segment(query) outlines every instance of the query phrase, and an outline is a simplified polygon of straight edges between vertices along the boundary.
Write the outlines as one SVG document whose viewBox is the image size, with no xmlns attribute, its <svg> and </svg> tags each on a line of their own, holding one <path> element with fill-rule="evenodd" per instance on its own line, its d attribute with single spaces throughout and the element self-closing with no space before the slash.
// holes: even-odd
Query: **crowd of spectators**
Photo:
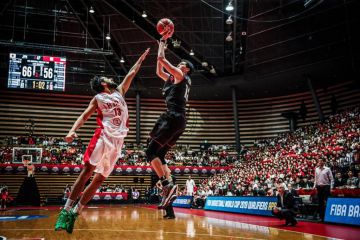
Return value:
<svg viewBox="0 0 360 240">
<path fill-rule="evenodd" d="M 81 164 L 81 163 L 86 146 L 82 144 L 81 139 L 77 139 L 73 142 L 69 144 L 62 138 L 49 137 L 44 135 L 42 136 L 16 136 L 8 137 L 1 139 L 0 150 L 0 163 L 22 163 L 22 155 L 32 155 L 33 162 L 40 162 L 46 164 Z M 30 150 L 25 148 L 37 148 L 42 149 L 42 154 L 40 157 L 40 151 Z"/>
<path fill-rule="evenodd" d="M 306 188 L 314 188 L 314 170 L 319 159 L 323 159 L 331 169 L 335 178 L 335 183 L 333 187 L 340 188 L 360 188 L 359 182 L 360 176 L 360 143 L 359 139 L 360 133 L 360 119 L 359 108 L 354 109 L 330 116 L 326 121 L 303 127 L 298 129 L 294 132 L 290 132 L 282 134 L 275 138 L 259 140 L 255 142 L 255 146 L 251 148 L 242 148 L 240 161 L 235 161 L 235 167 L 223 174 L 213 176 L 202 181 L 195 195 L 198 198 L 204 198 L 208 195 L 249 196 L 256 196 L 275 195 L 276 187 L 280 184 L 284 184 L 284 186 L 296 189 Z"/>
<path fill-rule="evenodd" d="M 325 121 L 302 127 L 293 132 L 284 133 L 275 138 L 257 140 L 251 148 L 243 146 L 239 155 L 231 153 L 229 146 L 210 145 L 205 149 L 194 151 L 186 147 L 179 147 L 170 151 L 166 156 L 167 162 L 171 165 L 196 166 L 233 166 L 233 168 L 223 174 L 219 174 L 203 180 L 198 186 L 194 193 L 196 198 L 203 199 L 208 195 L 249 196 L 257 196 L 274 195 L 277 184 L 284 184 L 285 188 L 302 189 L 314 188 L 314 170 L 318 160 L 323 159 L 331 169 L 335 178 L 334 188 L 359 188 L 360 170 L 360 120 L 359 107 L 345 112 L 332 115 Z M 79 138 L 69 145 L 61 138 L 55 138 L 44 136 L 22 136 L 20 137 L 10 137 L 3 139 L 0 148 L 0 163 L 11 163 L 13 158 L 13 147 L 37 147 L 43 149 L 41 162 L 51 164 L 81 164 L 86 145 Z M 118 159 L 118 165 L 148 165 L 144 151 L 145 145 L 134 145 L 130 143 L 124 146 L 123 158 Z"/>
<path fill-rule="evenodd" d="M 77 165 L 82 164 L 83 157 L 86 149 L 86 145 L 82 143 L 81 139 L 75 139 L 72 143 L 68 144 L 63 138 L 57 138 L 45 136 L 20 136 L 18 137 L 8 137 L 1 140 L 0 149 L 0 163 L 21 163 L 23 155 L 31 154 L 34 162 L 40 162 L 44 164 L 66 164 Z M 188 147 L 180 146 L 169 151 L 165 158 L 169 165 L 184 166 L 227 166 L 232 165 L 237 159 L 238 161 L 236 152 L 232 152 L 229 146 L 225 145 L 221 146 L 217 145 L 213 145 L 203 150 L 197 151 L 193 151 Z M 143 144 L 136 145 L 136 144 L 129 143 L 124 145 L 122 157 L 117 160 L 117 165 L 150 166 L 149 162 L 146 160 L 145 147 Z M 17 149 L 13 151 L 14 148 L 37 148 L 42 149 L 42 154 L 38 151 L 27 152 L 30 150 Z"/>
</svg>

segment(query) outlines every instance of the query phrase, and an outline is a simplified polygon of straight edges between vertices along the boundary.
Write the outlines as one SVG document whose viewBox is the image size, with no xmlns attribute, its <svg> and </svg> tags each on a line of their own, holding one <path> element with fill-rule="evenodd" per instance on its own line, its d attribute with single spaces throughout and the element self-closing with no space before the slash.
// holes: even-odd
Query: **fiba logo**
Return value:
<svg viewBox="0 0 360 240">
<path fill-rule="evenodd" d="M 69 167 L 64 167 L 63 169 L 63 173 L 64 171 L 65 173 L 70 171 Z"/>
<path fill-rule="evenodd" d="M 73 171 L 76 172 L 80 172 L 81 168 L 80 170 L 80 167 L 75 167 Z"/>
<path fill-rule="evenodd" d="M 213 175 L 214 173 L 215 175 L 216 171 L 215 169 L 211 169 L 210 171 Z"/>
<path fill-rule="evenodd" d="M 57 167 L 53 167 L 52 170 L 54 172 L 58 172 L 59 170 L 59 168 Z"/>
<path fill-rule="evenodd" d="M 126 171 L 127 173 L 131 173 L 133 170 L 131 168 L 127 168 Z"/>
<path fill-rule="evenodd" d="M 152 173 L 152 169 L 151 168 L 147 168 L 146 171 L 148 173 Z"/>
<path fill-rule="evenodd" d="M 8 171 L 8 172 L 13 170 L 14 169 L 10 166 L 8 166 L 4 169 L 7 171 Z"/>
<path fill-rule="evenodd" d="M 116 170 L 117 173 L 121 173 L 122 171 L 123 170 L 119 167 L 117 167 Z"/>
<path fill-rule="evenodd" d="M 206 175 L 207 171 L 206 169 L 202 169 L 201 173 L 202 172 L 204 175 L 205 173 Z"/>
<path fill-rule="evenodd" d="M 24 167 L 23 166 L 19 166 L 17 169 L 17 171 L 20 171 L 18 172 L 23 171 L 24 171 Z"/>
<path fill-rule="evenodd" d="M 47 171 L 49 169 L 45 166 L 42 166 L 41 169 L 41 171 Z"/>
<path fill-rule="evenodd" d="M 122 195 L 116 195 L 116 198 L 114 199 L 118 200 L 122 200 L 123 199 Z"/>
<path fill-rule="evenodd" d="M 135 169 L 137 170 L 136 171 L 137 173 L 141 173 L 142 171 L 143 170 L 139 167 Z"/>
<path fill-rule="evenodd" d="M 225 170 L 224 169 L 220 169 L 220 173 L 223 173 Z"/>
<path fill-rule="evenodd" d="M 98 195 L 94 195 L 93 200 L 100 200 L 100 196 Z"/>
<path fill-rule="evenodd" d="M 190 172 L 189 168 L 185 168 L 184 171 L 185 173 L 189 173 Z"/>
<path fill-rule="evenodd" d="M 175 168 L 174 172 L 175 170 L 175 173 L 180 173 L 181 170 L 179 168 Z"/>
<path fill-rule="evenodd" d="M 196 168 L 194 168 L 193 171 L 193 173 L 198 173 L 198 169 Z"/>
</svg>

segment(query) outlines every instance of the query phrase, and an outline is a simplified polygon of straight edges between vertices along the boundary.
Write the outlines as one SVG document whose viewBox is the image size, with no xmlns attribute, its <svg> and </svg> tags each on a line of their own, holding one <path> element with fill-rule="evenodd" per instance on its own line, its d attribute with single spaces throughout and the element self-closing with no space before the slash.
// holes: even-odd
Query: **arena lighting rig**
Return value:
<svg viewBox="0 0 360 240">
<path fill-rule="evenodd" d="M 5 46 L 17 47 L 35 49 L 48 50 L 60 52 L 68 52 L 82 54 L 104 55 L 106 56 L 115 54 L 110 50 L 105 50 L 89 48 L 72 47 L 68 46 L 54 45 L 43 44 L 24 42 L 4 41 L 0 40 L 0 45 Z"/>
</svg>

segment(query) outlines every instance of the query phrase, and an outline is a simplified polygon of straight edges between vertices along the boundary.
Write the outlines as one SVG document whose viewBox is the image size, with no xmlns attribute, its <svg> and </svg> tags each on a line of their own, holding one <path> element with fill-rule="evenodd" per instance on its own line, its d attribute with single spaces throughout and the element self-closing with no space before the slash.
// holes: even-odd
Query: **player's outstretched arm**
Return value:
<svg viewBox="0 0 360 240">
<path fill-rule="evenodd" d="M 150 50 L 150 48 L 147 48 L 143 54 L 141 55 L 137 61 L 129 71 L 122 82 L 117 89 L 123 96 L 125 95 L 129 88 L 133 79 L 139 70 L 142 63 L 148 54 Z"/>
<path fill-rule="evenodd" d="M 162 65 L 159 60 L 158 58 L 157 61 L 157 65 L 156 72 L 157 76 L 161 78 L 162 80 L 167 81 L 167 79 L 168 79 L 170 75 L 164 71 L 164 69 Z M 165 43 L 164 49 L 166 49 L 167 45 Z M 159 44 L 160 44 L 159 40 L 158 43 Z M 160 50 L 160 45 L 159 48 Z M 159 56 L 159 53 L 158 54 Z"/>
<path fill-rule="evenodd" d="M 160 41 L 159 44 L 158 57 L 158 61 L 170 74 L 174 76 L 176 80 L 183 80 L 184 76 L 181 70 L 171 64 L 165 57 L 165 52 L 164 54 L 166 44 L 164 41 Z"/>
<path fill-rule="evenodd" d="M 97 102 L 95 98 L 95 96 L 91 101 L 88 106 L 85 110 L 78 118 L 70 130 L 65 138 L 66 142 L 70 143 L 71 141 L 72 143 L 73 139 L 77 137 L 76 131 L 82 126 L 95 111 L 97 108 Z"/>
</svg>

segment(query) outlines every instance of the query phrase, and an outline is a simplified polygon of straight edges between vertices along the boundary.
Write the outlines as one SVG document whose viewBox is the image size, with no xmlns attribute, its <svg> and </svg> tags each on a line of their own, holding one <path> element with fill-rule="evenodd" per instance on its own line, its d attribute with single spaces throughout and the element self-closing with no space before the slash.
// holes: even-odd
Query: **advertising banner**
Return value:
<svg viewBox="0 0 360 240">
<path fill-rule="evenodd" d="M 211 197 L 211 196 L 206 199 L 205 208 L 207 210 L 222 211 L 227 212 L 242 213 L 259 215 L 272 216 L 271 210 L 276 206 L 277 202 L 277 197 L 224 197 L 218 196 Z"/>
<path fill-rule="evenodd" d="M 360 226 L 360 198 L 328 198 L 325 215 L 325 221 L 328 222 L 348 224 Z"/>
<path fill-rule="evenodd" d="M 190 208 L 192 203 L 193 197 L 191 196 L 178 196 L 176 200 L 172 203 L 172 206 L 175 207 Z"/>
</svg>

